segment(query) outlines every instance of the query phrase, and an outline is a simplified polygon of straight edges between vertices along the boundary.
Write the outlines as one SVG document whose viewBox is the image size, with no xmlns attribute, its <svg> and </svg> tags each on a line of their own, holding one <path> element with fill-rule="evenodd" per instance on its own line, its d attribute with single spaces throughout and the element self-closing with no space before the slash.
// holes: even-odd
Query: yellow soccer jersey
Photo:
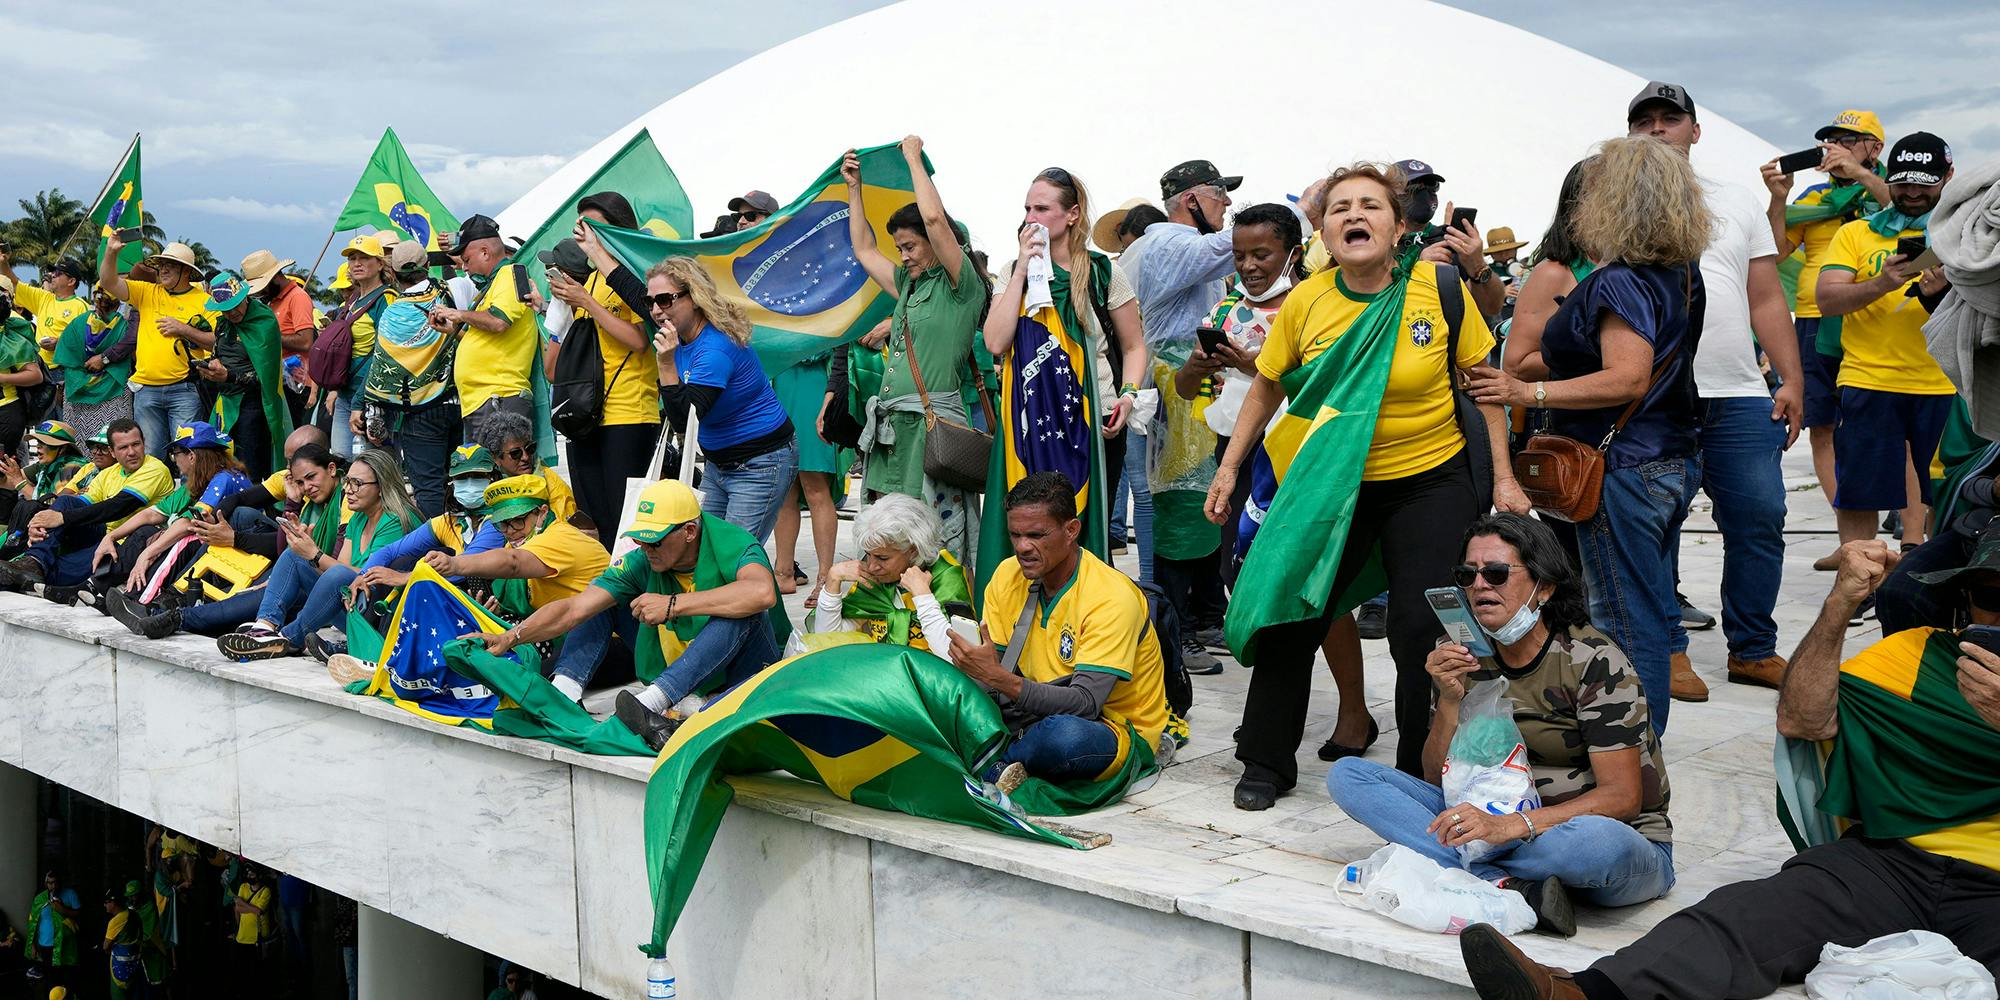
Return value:
<svg viewBox="0 0 2000 1000">
<path fill-rule="evenodd" d="M 1923 325 L 1931 316 L 1916 299 L 1905 294 L 1911 282 L 1840 318 L 1843 356 L 1837 380 L 1840 386 L 1920 395 L 1951 395 L 1957 391 L 1928 350 Z M 1884 236 L 1872 230 L 1864 219 L 1842 225 L 1829 246 L 1821 271 L 1843 270 L 1852 273 L 1855 281 L 1869 281 L 1880 274 L 1887 259 L 1894 254 L 1898 237 Z M 1921 236 L 1923 232 L 1909 229 L 1898 236 Z"/>
</svg>

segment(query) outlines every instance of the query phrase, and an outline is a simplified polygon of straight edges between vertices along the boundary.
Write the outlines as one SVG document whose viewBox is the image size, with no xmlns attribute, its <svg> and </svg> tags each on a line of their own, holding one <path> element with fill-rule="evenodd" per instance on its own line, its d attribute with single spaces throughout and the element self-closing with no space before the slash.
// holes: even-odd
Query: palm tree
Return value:
<svg viewBox="0 0 2000 1000">
<path fill-rule="evenodd" d="M 58 251 L 88 223 L 87 206 L 62 194 L 58 188 L 35 193 L 32 198 L 18 200 L 23 217 L 5 224 L 6 240 L 10 247 L 12 260 L 45 267 L 56 262 Z"/>
<path fill-rule="evenodd" d="M 72 244 L 70 256 L 86 261 L 89 267 L 95 267 L 102 238 L 101 234 L 93 227 L 86 227 L 85 232 L 77 237 Z M 158 252 L 167 242 L 164 229 L 157 224 L 156 217 L 149 211 L 143 211 L 141 228 L 141 242 L 149 254 Z"/>
<path fill-rule="evenodd" d="M 189 238 L 182 238 L 176 241 L 187 245 L 193 254 L 197 267 L 204 272 L 211 270 L 219 264 L 218 260 L 206 246 L 197 240 Z"/>
</svg>

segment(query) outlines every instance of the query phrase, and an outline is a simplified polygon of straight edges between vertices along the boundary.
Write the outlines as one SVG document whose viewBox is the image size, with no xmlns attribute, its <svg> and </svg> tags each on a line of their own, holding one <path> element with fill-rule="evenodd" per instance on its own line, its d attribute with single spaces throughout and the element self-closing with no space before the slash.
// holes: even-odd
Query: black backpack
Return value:
<svg viewBox="0 0 2000 1000">
<path fill-rule="evenodd" d="M 587 316 L 574 321 L 565 335 L 558 353 L 551 379 L 551 425 L 558 432 L 571 439 L 577 439 L 597 429 L 602 421 L 606 396 L 636 352 L 629 352 L 613 372 L 610 388 L 605 383 L 603 353 L 595 322 Z"/>
<path fill-rule="evenodd" d="M 1146 598 L 1149 618 L 1161 651 L 1163 663 L 1163 682 L 1169 707 L 1175 715 L 1185 718 L 1192 706 L 1193 692 L 1191 680 L 1182 660 L 1182 631 L 1179 616 L 1161 588 L 1155 584 L 1139 583 L 1139 587 Z"/>
</svg>

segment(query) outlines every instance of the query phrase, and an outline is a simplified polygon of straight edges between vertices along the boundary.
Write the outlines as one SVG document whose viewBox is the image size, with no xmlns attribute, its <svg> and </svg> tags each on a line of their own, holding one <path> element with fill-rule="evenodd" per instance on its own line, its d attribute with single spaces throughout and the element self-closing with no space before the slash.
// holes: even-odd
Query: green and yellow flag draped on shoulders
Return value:
<svg viewBox="0 0 2000 1000">
<path fill-rule="evenodd" d="M 241 340 L 256 373 L 263 418 L 268 426 L 270 468 L 285 468 L 284 443 L 292 430 L 289 405 L 283 390 L 283 353 L 281 336 L 274 311 L 262 301 L 245 299 L 246 313 L 241 321 L 231 322 L 225 317 L 216 317 L 217 325 L 224 325 Z M 242 396 L 219 392 L 210 417 L 214 425 L 233 433 L 242 407 Z"/>
<path fill-rule="evenodd" d="M 130 319 L 125 311 L 119 309 L 107 320 L 100 318 L 94 311 L 76 318 L 60 333 L 53 362 L 65 371 L 64 393 L 66 399 L 81 405 L 94 406 L 107 402 L 129 391 L 127 382 L 135 365 L 130 354 L 121 362 L 108 362 L 101 371 L 92 372 L 83 366 L 92 355 L 104 355 L 132 334 Z"/>
<path fill-rule="evenodd" d="M 1344 550 L 1393 355 L 1408 284 L 1408 272 L 1399 265 L 1390 284 L 1333 343 L 1311 361 L 1281 379 L 1288 401 L 1283 415 L 1262 442 L 1279 485 L 1257 535 L 1266 542 L 1251 545 L 1225 616 L 1227 644 L 1245 666 L 1255 665 L 1257 631 L 1269 626 L 1317 618 L 1329 609 L 1341 614 L 1383 590 L 1385 580 L 1378 558 L 1340 595 L 1330 593 Z"/>
<path fill-rule="evenodd" d="M 896 584 L 877 584 L 863 580 L 842 598 L 841 612 L 843 617 L 863 622 L 865 631 L 874 641 L 929 649 L 916 622 L 914 600 L 910 592 Z M 948 550 L 940 550 L 938 558 L 926 569 L 931 575 L 931 594 L 940 604 L 961 603 L 970 604 L 972 599 L 968 582 L 962 566 Z M 808 632 L 818 611 L 808 611 Z"/>
</svg>

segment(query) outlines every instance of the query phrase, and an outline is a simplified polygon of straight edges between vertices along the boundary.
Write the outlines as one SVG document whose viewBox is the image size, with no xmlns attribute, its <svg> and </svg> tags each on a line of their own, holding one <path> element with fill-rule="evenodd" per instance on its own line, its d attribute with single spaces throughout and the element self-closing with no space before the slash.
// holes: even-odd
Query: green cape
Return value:
<svg viewBox="0 0 2000 1000">
<path fill-rule="evenodd" d="M 86 406 L 96 406 L 107 402 L 128 391 L 127 383 L 133 368 L 133 359 L 129 357 L 122 362 L 110 363 L 100 372 L 89 372 L 83 364 L 92 354 L 105 354 L 132 334 L 129 318 L 122 312 L 115 314 L 103 338 L 94 351 L 89 346 L 91 313 L 77 317 L 60 333 L 54 353 L 54 363 L 65 372 L 64 399 Z M 95 428 L 78 428 L 83 433 L 95 432 Z"/>
<path fill-rule="evenodd" d="M 283 359 L 281 335 L 275 314 L 268 305 L 254 298 L 245 299 L 246 313 L 241 321 L 232 323 L 221 316 L 216 317 L 219 331 L 224 325 L 240 339 L 250 358 L 258 379 L 263 416 L 269 429 L 270 467 L 276 469 L 285 467 L 283 444 L 292 430 L 289 406 L 283 390 Z M 211 420 L 217 428 L 233 435 L 241 407 L 240 396 L 218 393 Z"/>
</svg>

